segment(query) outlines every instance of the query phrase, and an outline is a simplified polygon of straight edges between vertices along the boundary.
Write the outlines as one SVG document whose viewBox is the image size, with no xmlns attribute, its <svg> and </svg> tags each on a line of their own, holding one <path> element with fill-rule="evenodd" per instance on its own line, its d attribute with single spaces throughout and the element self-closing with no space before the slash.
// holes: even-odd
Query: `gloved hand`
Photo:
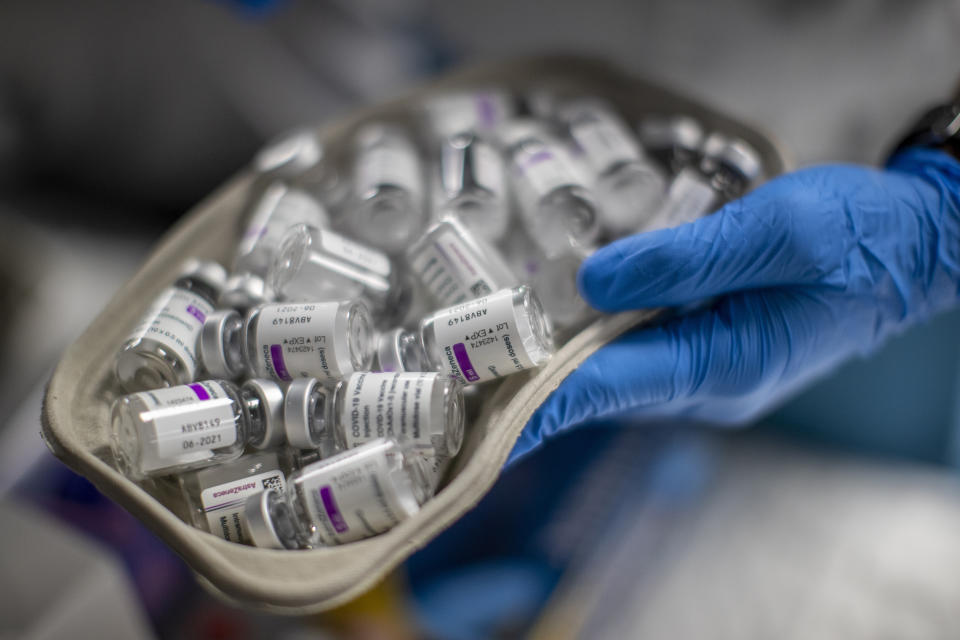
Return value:
<svg viewBox="0 0 960 640">
<path fill-rule="evenodd" d="M 680 418 L 730 426 L 748 421 L 851 356 L 871 352 L 892 335 L 957 303 L 960 292 L 960 163 L 941 151 L 913 148 L 897 155 L 885 170 L 848 166 L 821 166 L 780 177 L 707 217 L 681 227 L 627 237 L 599 250 L 584 263 L 578 277 L 583 297 L 598 309 L 609 312 L 686 304 L 718 296 L 713 305 L 655 327 L 630 332 L 596 352 L 566 379 L 532 417 L 511 454 L 510 463 L 560 431 L 589 421 L 627 413 L 640 418 Z"/>
</svg>

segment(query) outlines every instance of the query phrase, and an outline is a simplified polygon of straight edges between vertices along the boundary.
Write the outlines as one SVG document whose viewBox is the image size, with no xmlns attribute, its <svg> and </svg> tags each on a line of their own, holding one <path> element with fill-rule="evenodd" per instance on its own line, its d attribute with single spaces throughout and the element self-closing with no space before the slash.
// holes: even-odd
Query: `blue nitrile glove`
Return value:
<svg viewBox="0 0 960 640">
<path fill-rule="evenodd" d="M 823 166 L 779 177 L 710 216 L 680 227 L 627 237 L 599 250 L 584 263 L 579 274 L 581 293 L 594 307 L 609 312 L 652 307 L 681 305 L 717 296 L 712 306 L 655 327 L 631 332 L 600 349 L 575 370 L 534 414 L 511 453 L 511 462 L 559 431 L 599 418 L 625 414 L 642 418 L 679 418 L 729 426 L 746 422 L 853 355 L 869 353 L 892 335 L 956 304 L 960 295 L 960 162 L 941 151 L 917 148 L 896 155 L 885 170 L 853 166 Z"/>
</svg>

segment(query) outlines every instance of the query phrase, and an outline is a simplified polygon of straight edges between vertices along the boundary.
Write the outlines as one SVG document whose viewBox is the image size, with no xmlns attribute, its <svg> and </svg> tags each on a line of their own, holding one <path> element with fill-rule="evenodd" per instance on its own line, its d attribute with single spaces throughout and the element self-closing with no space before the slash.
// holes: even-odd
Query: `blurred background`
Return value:
<svg viewBox="0 0 960 640">
<path fill-rule="evenodd" d="M 0 529 L 7 540 L 0 558 L 0 637 L 190 638 L 558 637 L 955 637 L 960 612 L 960 501 L 954 472 L 960 457 L 960 313 L 948 314 L 899 338 L 869 359 L 850 363 L 744 433 L 602 430 L 565 437 L 508 472 L 477 511 L 412 559 L 403 573 L 360 601 L 322 618 L 292 619 L 252 614 L 218 602 L 201 590 L 181 561 L 133 519 L 52 458 L 37 435 L 43 387 L 61 353 L 140 264 L 166 227 L 246 163 L 263 141 L 295 125 L 322 121 L 414 88 L 418 83 L 459 65 L 543 52 L 597 55 L 761 128 L 779 140 L 797 166 L 836 161 L 875 163 L 923 108 L 949 97 L 960 80 L 960 4 L 956 0 L 724 1 L 666 0 L 453 3 L 427 0 L 237 1 L 6 0 L 0 6 L 0 293 L 5 311 L 0 320 Z M 562 480 L 542 470 L 571 469 Z"/>
</svg>

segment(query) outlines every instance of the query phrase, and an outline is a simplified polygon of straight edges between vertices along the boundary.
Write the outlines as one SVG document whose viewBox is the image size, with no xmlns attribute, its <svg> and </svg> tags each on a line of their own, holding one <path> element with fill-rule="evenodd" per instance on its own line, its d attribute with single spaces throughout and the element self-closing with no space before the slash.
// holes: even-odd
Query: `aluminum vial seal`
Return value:
<svg viewBox="0 0 960 640">
<path fill-rule="evenodd" d="M 195 259 L 190 259 L 184 265 L 178 278 L 181 279 L 187 278 L 198 281 L 210 288 L 214 293 L 214 297 L 218 296 L 223 289 L 227 279 L 227 271 L 223 266 L 214 261 L 207 261 Z"/>
<path fill-rule="evenodd" d="M 285 442 L 284 417 L 284 404 L 285 398 L 283 389 L 276 383 L 270 380 L 262 379 L 252 379 L 246 381 L 240 389 L 244 392 L 253 394 L 259 402 L 255 409 L 259 414 L 259 421 L 251 420 L 251 432 L 248 436 L 248 444 L 257 450 L 267 450 L 277 448 Z M 247 411 L 252 410 L 248 403 Z"/>
<path fill-rule="evenodd" d="M 672 116 L 649 116 L 640 122 L 639 133 L 641 143 L 648 152 L 673 173 L 677 173 L 686 167 L 695 164 L 700 156 L 705 134 L 702 125 L 694 118 L 682 115 Z"/>
<path fill-rule="evenodd" d="M 245 502 L 244 511 L 248 533 L 254 546 L 261 548 L 283 549 L 290 548 L 298 548 L 298 546 L 288 547 L 278 533 L 277 526 L 295 528 L 293 511 L 276 489 L 268 489 L 250 496 Z M 283 538 L 289 541 L 293 541 L 296 537 L 291 535 Z"/>
<path fill-rule="evenodd" d="M 230 276 L 226 281 L 224 288 L 217 301 L 218 306 L 245 311 L 253 307 L 273 301 L 273 296 L 269 291 L 263 278 L 251 273 L 241 273 Z"/>
<path fill-rule="evenodd" d="M 323 447 L 332 440 L 332 431 L 334 425 L 327 425 L 327 417 L 331 413 L 328 409 L 328 403 L 333 401 L 333 395 L 315 378 L 299 378 L 292 381 L 287 388 L 283 412 L 283 420 L 287 441 L 292 447 L 300 449 L 315 449 Z"/>
<path fill-rule="evenodd" d="M 762 173 L 762 164 L 759 155 L 751 145 L 739 138 L 731 138 L 718 134 L 711 134 L 704 146 L 704 158 L 701 169 L 707 174 L 711 174 L 717 171 L 726 171 L 732 173 L 746 185 L 752 183 Z"/>
<path fill-rule="evenodd" d="M 243 319 L 237 311 L 230 309 L 216 311 L 207 316 L 201 329 L 199 344 L 200 355 L 204 367 L 211 377 L 232 380 L 240 378 L 246 370 L 243 361 L 240 334 L 243 328 Z"/>
<path fill-rule="evenodd" d="M 762 171 L 762 165 L 758 153 L 745 141 L 715 131 L 707 137 L 703 146 L 703 157 L 700 163 L 700 172 L 709 179 L 710 187 L 725 200 L 732 200 L 742 195 Z"/>
<path fill-rule="evenodd" d="M 696 152 L 703 142 L 704 134 L 703 128 L 697 120 L 688 116 L 678 115 L 670 117 L 651 116 L 643 119 L 640 124 L 639 129 L 640 140 L 644 147 L 654 150 L 659 150 L 675 148 L 690 152 Z"/>
</svg>

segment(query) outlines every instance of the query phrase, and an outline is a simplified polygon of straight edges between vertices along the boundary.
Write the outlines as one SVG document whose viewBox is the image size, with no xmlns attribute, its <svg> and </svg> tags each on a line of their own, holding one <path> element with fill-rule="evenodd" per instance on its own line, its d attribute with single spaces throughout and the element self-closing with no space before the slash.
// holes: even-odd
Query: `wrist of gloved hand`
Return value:
<svg viewBox="0 0 960 640">
<path fill-rule="evenodd" d="M 573 372 L 535 413 L 510 456 L 513 461 L 559 431 L 594 420 L 629 413 L 633 419 L 681 418 L 723 425 L 747 422 L 852 355 L 868 353 L 892 335 L 938 311 L 954 306 L 960 296 L 960 163 L 941 151 L 911 148 L 892 158 L 886 170 L 844 166 L 815 167 L 777 178 L 711 216 L 680 227 L 627 237 L 597 251 L 580 269 L 580 287 L 585 298 L 598 309 L 609 312 L 663 306 L 679 306 L 716 296 L 713 305 L 655 327 L 633 331 L 597 351 Z"/>
</svg>

